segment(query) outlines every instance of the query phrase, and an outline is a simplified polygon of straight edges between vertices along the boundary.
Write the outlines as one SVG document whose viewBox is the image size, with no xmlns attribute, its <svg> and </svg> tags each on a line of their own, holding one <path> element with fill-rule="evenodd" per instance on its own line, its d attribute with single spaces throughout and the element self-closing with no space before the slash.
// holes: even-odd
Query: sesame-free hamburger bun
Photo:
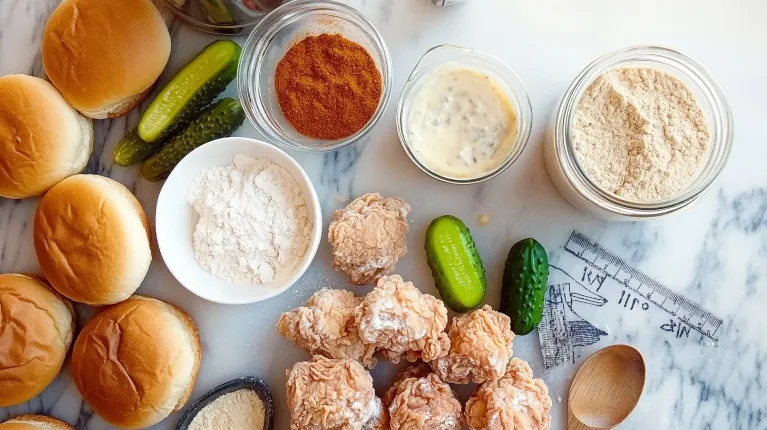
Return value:
<svg viewBox="0 0 767 430">
<path fill-rule="evenodd" d="M 93 145 L 93 130 L 91 121 L 83 117 L 67 103 L 55 87 L 43 79 L 25 75 L 7 75 L 0 78 L 0 197 L 19 199 L 41 194 L 66 177 L 81 172 L 87 164 Z"/>
<path fill-rule="evenodd" d="M 1 423 L 0 426 L 0 430 L 74 430 L 74 428 L 68 424 L 57 419 L 41 415 L 22 415 Z"/>
<path fill-rule="evenodd" d="M 55 379 L 61 368 L 73 339 L 75 327 L 75 315 L 71 304 L 52 289 L 44 280 L 31 276 L 19 274 L 1 274 L 0 279 L 0 407 L 6 407 L 26 402 L 38 395 Z"/>
<path fill-rule="evenodd" d="M 136 295 L 127 300 L 108 308 L 95 316 L 83 329 L 76 341 L 72 353 L 71 374 L 80 392 L 96 413 L 112 425 L 127 429 L 142 428 L 154 425 L 184 405 L 189 398 L 196 382 L 201 356 L 201 347 L 197 330 L 193 320 L 179 308 L 156 299 Z"/>
<path fill-rule="evenodd" d="M 123 115 L 138 105 L 147 95 L 166 65 L 170 55 L 171 43 L 167 28 L 159 12 L 150 0 L 64 0 L 53 12 L 44 30 L 42 42 L 42 56 L 44 69 L 48 77 L 73 107 L 88 117 L 98 119 Z"/>
<path fill-rule="evenodd" d="M 34 222 L 34 246 L 42 270 L 51 285 L 63 295 L 74 301 L 95 305 L 113 304 L 125 300 L 133 294 L 143 281 L 151 262 L 150 231 L 148 220 L 140 204 L 127 188 L 112 179 L 95 175 L 75 175 L 64 180 L 49 190 L 41 200 L 36 212 Z"/>
</svg>

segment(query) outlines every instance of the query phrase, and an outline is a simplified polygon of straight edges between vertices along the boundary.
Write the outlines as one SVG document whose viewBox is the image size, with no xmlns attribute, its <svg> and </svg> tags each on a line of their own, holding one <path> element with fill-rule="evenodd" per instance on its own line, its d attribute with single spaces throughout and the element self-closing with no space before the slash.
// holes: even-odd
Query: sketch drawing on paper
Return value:
<svg viewBox="0 0 767 430">
<path fill-rule="evenodd" d="M 548 369 L 568 362 L 575 363 L 576 353 L 575 348 L 596 343 L 608 333 L 596 327 L 579 315 L 578 311 L 582 306 L 600 307 L 607 303 L 607 299 L 586 287 L 563 270 L 553 265 L 550 268 L 550 274 L 547 294 L 544 304 L 542 323 L 539 328 L 544 366 Z"/>
<path fill-rule="evenodd" d="M 621 258 L 579 232 L 573 231 L 561 250 L 557 250 L 554 258 L 550 258 L 551 263 L 542 320 L 538 328 L 544 365 L 549 368 L 567 364 L 574 364 L 579 354 L 578 348 L 596 344 L 610 334 L 607 323 L 615 323 L 619 329 L 626 321 L 662 331 L 667 338 L 678 341 L 693 340 L 701 344 L 716 343 L 718 332 L 724 321 L 690 299 L 675 292 L 629 264 Z"/>
</svg>

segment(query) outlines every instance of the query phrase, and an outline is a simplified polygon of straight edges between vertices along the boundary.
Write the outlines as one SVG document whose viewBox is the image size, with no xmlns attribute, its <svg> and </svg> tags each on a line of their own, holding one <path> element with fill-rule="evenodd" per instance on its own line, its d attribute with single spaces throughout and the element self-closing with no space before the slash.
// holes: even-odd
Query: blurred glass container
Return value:
<svg viewBox="0 0 767 430">
<path fill-rule="evenodd" d="M 290 0 L 163 0 L 172 12 L 192 27 L 203 32 L 215 34 L 230 35 L 248 32 L 270 12 Z"/>
</svg>

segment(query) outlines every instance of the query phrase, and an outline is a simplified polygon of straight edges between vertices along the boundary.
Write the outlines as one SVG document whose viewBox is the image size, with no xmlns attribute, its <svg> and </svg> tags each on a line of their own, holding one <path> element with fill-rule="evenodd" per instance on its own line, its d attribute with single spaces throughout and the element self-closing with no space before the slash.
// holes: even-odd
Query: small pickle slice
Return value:
<svg viewBox="0 0 767 430">
<path fill-rule="evenodd" d="M 453 216 L 445 215 L 433 220 L 427 229 L 425 245 L 428 265 L 431 269 L 438 290 L 445 304 L 452 310 L 458 312 L 464 312 L 478 307 L 483 301 L 486 289 L 486 279 L 484 267 L 469 230 L 461 220 Z"/>
</svg>

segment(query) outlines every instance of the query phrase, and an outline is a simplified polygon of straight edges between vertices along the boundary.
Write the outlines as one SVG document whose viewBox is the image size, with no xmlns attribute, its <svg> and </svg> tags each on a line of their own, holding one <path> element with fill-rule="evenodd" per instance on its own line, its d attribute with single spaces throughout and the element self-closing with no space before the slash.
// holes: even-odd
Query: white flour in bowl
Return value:
<svg viewBox="0 0 767 430">
<path fill-rule="evenodd" d="M 595 183 L 604 190 L 630 200 L 646 202 L 662 200 L 676 195 L 694 179 L 708 146 L 709 128 L 703 111 L 691 90 L 682 81 L 667 73 L 657 69 L 620 67 L 609 70 L 597 78 L 587 89 L 578 103 L 574 116 L 572 132 L 576 156 L 581 166 Z"/>
<path fill-rule="evenodd" d="M 263 284 L 282 279 L 291 275 L 302 260 L 309 244 L 313 227 L 302 191 L 290 173 L 282 167 L 267 160 L 236 155 L 231 166 L 209 168 L 200 174 L 194 181 L 188 191 L 187 200 L 199 214 L 200 218 L 193 235 L 194 256 L 204 269 L 218 278 L 231 283 Z"/>
</svg>

